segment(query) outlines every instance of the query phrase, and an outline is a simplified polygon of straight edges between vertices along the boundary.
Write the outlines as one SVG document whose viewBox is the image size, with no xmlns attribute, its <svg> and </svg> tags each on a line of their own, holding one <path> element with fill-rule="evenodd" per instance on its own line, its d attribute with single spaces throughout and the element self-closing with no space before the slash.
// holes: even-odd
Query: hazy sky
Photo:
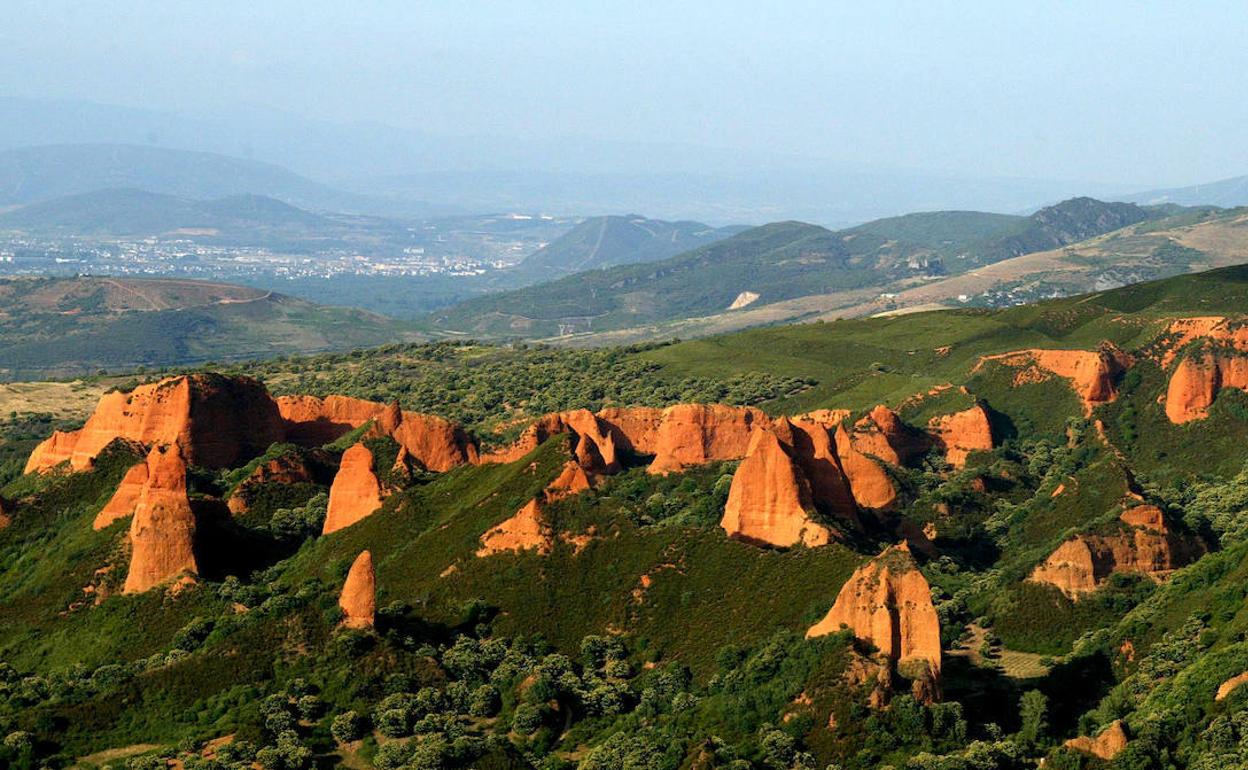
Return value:
<svg viewBox="0 0 1248 770">
<path fill-rule="evenodd" d="M 979 174 L 1080 179 L 1135 187 L 1194 183 L 1248 172 L 1248 3 L 1238 2 L 818 2 L 419 2 L 317 2 L 310 0 L 91 2 L 5 0 L 0 27 L 0 94 L 78 99 L 189 112 L 260 104 L 312 117 L 501 136 L 577 135 L 608 139 L 682 142 Z"/>
</svg>

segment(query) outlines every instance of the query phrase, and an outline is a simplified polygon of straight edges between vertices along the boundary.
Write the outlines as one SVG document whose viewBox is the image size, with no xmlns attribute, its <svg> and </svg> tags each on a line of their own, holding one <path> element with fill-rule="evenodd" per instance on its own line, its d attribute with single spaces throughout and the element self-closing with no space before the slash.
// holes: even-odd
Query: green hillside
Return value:
<svg viewBox="0 0 1248 770">
<path fill-rule="evenodd" d="M 74 279 L 18 279 L 0 281 L 0 380 L 74 376 L 106 369 L 163 366 L 348 348 L 420 338 L 410 325 L 359 310 L 327 307 L 286 296 L 238 286 L 169 279 L 78 278 Z"/>
<path fill-rule="evenodd" d="M 896 217 L 837 232 L 798 222 L 772 223 L 662 261 L 590 271 L 536 286 L 474 299 L 431 316 L 432 323 L 445 329 L 478 335 L 542 337 L 611 330 L 728 312 L 743 307 L 758 307 L 797 298 L 861 291 L 863 298 L 926 277 L 960 273 L 1032 251 L 1052 248 L 1162 215 L 1130 204 L 1105 203 L 1078 197 L 1024 218 L 971 212 L 939 212 Z"/>
<path fill-rule="evenodd" d="M 744 462 L 714 459 L 663 475 L 646 472 L 649 458 L 620 446 L 619 467 L 579 493 L 543 500 L 544 547 L 482 554 L 483 538 L 546 489 L 584 449 L 556 433 L 511 462 L 466 464 L 440 474 L 405 465 L 395 438 L 360 429 L 322 448 L 275 444 L 240 468 L 192 468 L 187 473 L 200 567 L 193 583 L 127 595 L 119 590 L 131 552 L 128 522 L 91 527 L 141 448 L 115 440 L 86 472 L 22 476 L 0 452 L 0 761 L 14 767 L 267 767 L 306 770 L 316 767 L 704 770 L 922 770 L 1160 768 L 1203 770 L 1248 764 L 1241 733 L 1248 689 L 1232 685 L 1247 670 L 1248 394 L 1228 379 L 1203 418 L 1175 423 L 1165 409 L 1176 361 L 1208 353 L 1241 363 L 1248 350 L 1238 337 L 1248 316 L 1248 267 L 1235 267 L 1004 310 L 968 309 L 759 329 L 672 344 L 590 350 L 438 342 L 274 359 L 218 368 L 261 378 L 272 393 L 346 394 L 451 417 L 470 429 L 483 451 L 508 444 L 536 416 L 553 411 L 708 401 L 757 406 L 773 416 L 846 408 L 851 432 L 868 408 L 885 403 L 904 421 L 915 455 L 883 469 L 898 498 L 883 509 L 859 508 L 856 528 L 815 502 L 803 513 L 837 533 L 829 544 L 766 547 L 726 536 L 720 522 Z M 919 572 L 931 597 L 866 580 L 860 593 L 884 626 L 928 602 L 941 663 L 937 690 L 923 688 L 922 672 L 877 663 L 881 649 L 847 631 L 805 639 L 867 559 L 904 540 L 910 549 L 880 559 L 894 577 Z M 388 493 L 378 511 L 325 536 L 326 480 L 261 482 L 246 511 L 229 513 L 223 501 L 254 468 L 294 459 L 332 468 L 355 440 L 362 440 Z M 1117 356 L 1096 381 L 1113 393 L 1084 402 L 1068 377 L 993 354 L 1031 349 Z M 1035 571 L 1067 542 L 1117 549 L 1113 569 L 1073 596 Z M 932 421 L 977 405 L 984 410 L 993 442 L 957 464 L 937 444 L 919 442 Z M 343 628 L 339 598 L 350 564 L 367 548 L 375 565 L 377 614 L 372 628 Z M 832 247 L 827 230 L 780 224 L 772 250 L 782 263 Z M 0 448 L 29 445 L 42 423 L 30 414 L 0 422 Z M 1106 729 L 1123 731 L 1108 760 L 1065 743 Z M 1183 338 L 1179 319 L 1229 316 L 1223 336 Z M 897 624 L 898 644 L 912 644 L 918 620 Z M 1141 526 L 1123 514 L 1144 508 L 1159 517 Z M 1136 547 L 1150 556 L 1124 568 Z"/>
</svg>

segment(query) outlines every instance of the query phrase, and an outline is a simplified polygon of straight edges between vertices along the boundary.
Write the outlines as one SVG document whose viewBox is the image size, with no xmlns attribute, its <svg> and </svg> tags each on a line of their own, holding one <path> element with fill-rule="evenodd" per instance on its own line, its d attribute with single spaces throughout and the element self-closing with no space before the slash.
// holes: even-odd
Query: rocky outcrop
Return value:
<svg viewBox="0 0 1248 770">
<path fill-rule="evenodd" d="M 1206 316 L 1175 319 L 1168 324 L 1156 348 L 1154 357 L 1163 368 L 1168 368 L 1184 347 L 1198 340 L 1207 340 L 1224 349 L 1243 352 L 1248 352 L 1248 326 L 1242 318 L 1231 319 L 1221 316 Z"/>
<path fill-rule="evenodd" d="M 1111 402 L 1117 397 L 1117 380 L 1133 363 L 1130 356 L 1111 344 L 1105 343 L 1097 351 L 1079 350 L 1029 349 L 982 357 L 977 365 L 976 370 L 986 362 L 991 361 L 1019 369 L 1013 384 L 1018 385 L 1044 380 L 1051 374 L 1068 380 L 1089 414 L 1096 405 Z"/>
<path fill-rule="evenodd" d="M 0 530 L 3 530 L 12 524 L 13 504 L 1 497 L 0 498 Z"/>
<path fill-rule="evenodd" d="M 124 476 L 114 494 L 93 521 L 93 529 L 98 531 L 107 527 L 113 523 L 134 513 L 148 480 L 148 465 L 145 459 L 131 467 Z"/>
<path fill-rule="evenodd" d="M 286 425 L 287 440 L 305 446 L 320 446 L 334 441 L 349 432 L 380 416 L 386 408 L 386 404 L 339 395 L 332 395 L 322 398 L 305 395 L 285 395 L 275 398 L 281 417 Z"/>
<path fill-rule="evenodd" d="M 897 496 L 896 488 L 887 472 L 874 460 L 855 448 L 851 439 L 843 424 L 837 424 L 835 431 L 835 446 L 839 462 L 848 481 L 853 497 L 859 506 L 869 509 L 882 509 L 891 505 Z"/>
<path fill-rule="evenodd" d="M 1168 419 L 1173 423 L 1179 424 L 1206 418 L 1219 391 L 1225 388 L 1248 390 L 1248 356 L 1231 353 L 1218 354 L 1206 353 L 1200 356 L 1185 358 L 1179 361 L 1171 376 L 1167 390 L 1165 408 Z"/>
<path fill-rule="evenodd" d="M 567 434 L 572 436 L 576 460 L 586 473 L 597 475 L 614 473 L 620 469 L 616 448 L 616 441 L 609 425 L 588 410 L 583 409 L 545 415 L 528 427 L 517 441 L 509 447 L 480 457 L 482 462 L 513 462 L 522 458 L 553 436 Z"/>
<path fill-rule="evenodd" d="M 1080 736 L 1066 741 L 1063 746 L 1071 749 L 1092 755 L 1106 761 L 1112 760 L 1125 748 L 1129 740 L 1124 723 L 1120 720 L 1116 720 L 1095 737 Z"/>
<path fill-rule="evenodd" d="M 182 574 L 196 575 L 199 571 L 194 548 L 196 522 L 187 493 L 186 466 L 177 444 L 153 447 L 146 460 L 147 479 L 135 507 L 130 529 L 131 561 L 124 588 L 125 593 L 140 593 Z"/>
<path fill-rule="evenodd" d="M 454 423 L 439 417 L 416 412 L 402 412 L 401 417 L 388 434 L 406 450 L 407 456 L 428 471 L 444 472 L 461 465 L 477 462 L 477 448 L 465 431 Z M 379 429 L 384 430 L 392 421 L 378 422 Z"/>
<path fill-rule="evenodd" d="M 148 445 L 177 443 L 181 448 L 187 463 L 210 467 L 230 467 L 246 461 L 283 437 L 284 432 L 278 410 L 261 383 L 251 378 L 197 374 L 169 378 L 136 388 L 129 393 L 117 391 L 104 395 L 92 415 L 79 431 L 58 432 L 37 447 L 28 460 L 26 472 L 45 471 L 68 460 L 73 470 L 88 469 L 101 450 L 118 437 Z"/>
<path fill-rule="evenodd" d="M 434 415 L 402 411 L 396 401 L 386 404 L 342 396 L 332 395 L 323 399 L 311 396 L 281 396 L 275 400 L 284 422 L 287 440 L 306 446 L 322 446 L 371 421 L 374 425 L 371 435 L 390 436 L 406 450 L 408 457 L 427 470 L 439 472 L 477 461 L 477 448 L 460 426 Z"/>
<path fill-rule="evenodd" d="M 851 481 L 843 465 L 827 423 L 805 416 L 790 421 L 785 418 L 777 420 L 775 430 L 787 436 L 786 440 L 809 486 L 813 501 L 818 509 L 851 529 L 861 529 L 861 524 L 858 518 L 858 503 L 851 488 Z"/>
<path fill-rule="evenodd" d="M 339 605 L 343 614 L 343 625 L 349 628 L 360 629 L 372 629 L 375 623 L 376 602 L 375 572 L 371 552 L 367 550 L 360 553 L 354 561 L 349 571 L 339 598 Z"/>
<path fill-rule="evenodd" d="M 1126 510 L 1119 516 L 1124 528 L 1119 533 L 1102 535 L 1077 535 L 1061 544 L 1046 560 L 1035 568 L 1028 579 L 1034 582 L 1055 586 L 1070 598 L 1077 599 L 1096 590 L 1114 573 L 1139 573 L 1158 581 L 1164 580 L 1176 569 L 1192 562 L 1205 551 L 1199 540 L 1173 532 L 1166 522 L 1163 512 L 1155 506 L 1139 505 Z"/>
<path fill-rule="evenodd" d="M 241 482 L 236 486 L 227 499 L 227 506 L 231 513 L 236 515 L 245 513 L 249 508 L 252 497 L 256 490 L 263 485 L 272 483 L 285 484 L 311 483 L 315 481 L 313 470 L 301 455 L 293 451 L 260 464 Z"/>
<path fill-rule="evenodd" d="M 481 462 L 513 462 L 522 458 L 551 436 L 562 434 L 572 434 L 577 459 L 589 474 L 610 474 L 620 469 L 621 452 L 638 457 L 652 457 L 647 471 L 657 474 L 667 474 L 710 462 L 742 459 L 748 450 L 753 428 L 770 426 L 771 420 L 759 409 L 711 404 L 680 404 L 662 410 L 644 407 L 632 408 L 607 408 L 596 414 L 583 410 L 547 414 L 535 421 L 513 445 L 481 456 Z"/>
<path fill-rule="evenodd" d="M 826 545 L 831 537 L 831 530 L 811 518 L 815 508 L 807 480 L 796 462 L 773 430 L 761 428 L 755 430 L 745 459 L 734 474 L 727 503 L 720 525 L 729 536 L 753 543 L 785 547 L 800 543 L 809 546 Z"/>
<path fill-rule="evenodd" d="M 887 463 L 895 465 L 904 465 L 925 452 L 930 442 L 927 437 L 909 428 L 897 414 L 884 405 L 876 405 L 868 415 L 855 423 L 851 438 L 854 449 L 861 453 L 873 456 Z"/>
<path fill-rule="evenodd" d="M 915 563 L 907 547 L 903 544 L 888 548 L 874 559 L 858 568 L 841 589 L 832 608 L 822 620 L 806 632 L 808 638 L 835 633 L 845 626 L 859 639 L 871 644 L 904 675 L 916 682 L 917 688 L 929 692 L 939 678 L 942 663 L 939 621 L 931 599 L 930 587 Z"/>
<path fill-rule="evenodd" d="M 476 556 L 483 557 L 509 552 L 516 553 L 527 550 L 534 550 L 543 555 L 549 553 L 553 544 L 553 535 L 543 520 L 540 500 L 534 499 L 525 505 L 514 515 L 480 536 L 481 548 L 476 552 Z"/>
<path fill-rule="evenodd" d="M 664 412 L 655 437 L 654 460 L 648 467 L 649 473 L 664 474 L 715 461 L 743 459 L 748 450 L 753 430 L 756 426 L 766 427 L 771 422 L 761 410 L 749 407 L 731 407 L 722 405 L 682 404 L 667 408 Z"/>
<path fill-rule="evenodd" d="M 935 441 L 944 449 L 947 463 L 956 468 L 964 467 L 970 452 L 991 449 L 995 446 L 988 413 L 981 404 L 976 404 L 966 410 L 952 414 L 934 418 L 929 423 L 929 430 Z"/>
<path fill-rule="evenodd" d="M 327 512 L 322 534 L 329 534 L 352 525 L 376 512 L 381 506 L 381 485 L 375 470 L 373 453 L 362 443 L 356 443 L 344 453 L 330 490 Z"/>
</svg>

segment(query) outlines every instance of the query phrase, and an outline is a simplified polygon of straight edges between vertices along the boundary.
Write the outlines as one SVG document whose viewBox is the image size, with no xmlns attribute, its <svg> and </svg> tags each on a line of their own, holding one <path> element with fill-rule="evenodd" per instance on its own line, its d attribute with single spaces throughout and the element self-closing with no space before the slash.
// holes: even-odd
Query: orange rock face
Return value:
<svg viewBox="0 0 1248 770">
<path fill-rule="evenodd" d="M 1180 361 L 1171 376 L 1166 395 L 1165 410 L 1170 422 L 1178 424 L 1206 418 L 1218 392 L 1224 388 L 1235 388 L 1248 391 L 1248 356 L 1232 354 L 1215 355 L 1207 353 L 1198 358 L 1186 358 Z"/>
<path fill-rule="evenodd" d="M 856 423 L 851 438 L 854 449 L 861 453 L 873 456 L 885 462 L 895 465 L 904 465 L 914 457 L 926 451 L 927 443 L 925 437 L 909 429 L 895 412 L 883 405 L 877 405 L 866 417 Z"/>
<path fill-rule="evenodd" d="M 748 450 L 753 429 L 756 425 L 765 427 L 770 421 L 761 410 L 747 407 L 730 407 L 721 405 L 681 404 L 664 410 L 654 446 L 655 459 L 648 468 L 649 473 L 664 474 L 713 461 L 733 460 L 743 458 Z"/>
<path fill-rule="evenodd" d="M 339 598 L 339 605 L 343 613 L 343 625 L 349 628 L 366 629 L 375 627 L 376 601 L 375 571 L 370 551 L 366 550 L 359 554 L 351 566 Z"/>
<path fill-rule="evenodd" d="M 1140 573 L 1159 581 L 1164 579 L 1176 569 L 1189 563 L 1204 552 L 1202 544 L 1171 532 L 1160 509 L 1149 504 L 1131 507 L 1119 517 L 1129 527 L 1124 532 L 1112 535 L 1078 535 L 1066 541 L 1032 572 L 1028 579 L 1056 587 L 1073 600 L 1097 590 L 1113 573 Z"/>
<path fill-rule="evenodd" d="M 993 449 L 994 442 L 988 415 L 982 405 L 977 404 L 969 409 L 934 419 L 929 424 L 929 430 L 940 445 L 944 447 L 946 455 L 946 461 L 955 468 L 964 467 L 969 454 L 973 451 Z"/>
<path fill-rule="evenodd" d="M 114 392 L 102 397 L 95 411 L 81 430 L 68 433 L 58 432 L 37 447 L 28 460 L 26 472 L 45 471 L 67 460 L 75 471 L 89 468 L 100 451 L 118 437 L 149 445 L 179 443 L 188 463 L 211 467 L 228 467 L 249 459 L 283 437 L 283 428 L 277 409 L 260 382 L 250 378 L 197 374 L 170 378 L 137 388 L 130 393 Z"/>
<path fill-rule="evenodd" d="M 996 361 L 1002 364 L 1022 369 L 1016 380 L 1017 384 L 1035 379 L 1034 369 L 1068 379 L 1089 413 L 1097 405 L 1113 401 L 1117 395 L 1116 384 L 1119 376 L 1133 363 L 1129 355 L 1107 343 L 1097 351 L 1077 350 L 1032 349 L 982 357 L 977 368 L 987 361 Z"/>
<path fill-rule="evenodd" d="M 322 534 L 328 534 L 352 525 L 376 512 L 381 506 L 381 486 L 375 471 L 373 453 L 362 443 L 357 443 L 344 452 L 341 463 L 331 486 L 326 517 Z"/>
<path fill-rule="evenodd" d="M 930 586 L 915 563 L 905 544 L 890 547 L 874 559 L 857 569 L 840 591 L 832 608 L 822 620 L 806 632 L 808 638 L 835 633 L 843 627 L 849 628 L 856 638 L 873 644 L 885 658 L 897 664 L 903 672 L 918 672 L 914 679 L 938 679 L 942 663 L 939 620 L 931 600 Z"/>
<path fill-rule="evenodd" d="M 0 531 L 11 525 L 12 521 L 12 515 L 11 504 L 3 498 L 0 498 Z"/>
<path fill-rule="evenodd" d="M 371 420 L 375 421 L 374 434 L 393 437 L 406 451 L 409 457 L 430 471 L 443 472 L 460 465 L 477 461 L 477 448 L 460 427 L 442 418 L 415 412 L 402 412 L 396 403 L 385 404 L 342 396 L 332 395 L 322 399 L 311 396 L 281 396 L 276 399 L 288 440 L 306 446 L 317 446 L 331 442 Z"/>
<path fill-rule="evenodd" d="M 107 527 L 116 521 L 133 514 L 148 480 L 148 466 L 146 460 L 134 465 L 128 470 L 111 499 L 97 515 L 93 522 L 93 529 L 98 531 Z"/>
<path fill-rule="evenodd" d="M 808 546 L 827 545 L 831 536 L 830 530 L 812 519 L 814 506 L 808 484 L 796 462 L 771 429 L 755 429 L 746 457 L 734 475 L 721 526 L 729 536 L 754 543 L 785 547 L 801 543 Z"/>
<path fill-rule="evenodd" d="M 541 554 L 548 554 L 552 546 L 553 538 L 542 517 L 540 500 L 534 499 L 521 508 L 515 515 L 483 534 L 481 538 L 482 547 L 475 553 L 479 558 L 501 553 L 534 550 Z"/>
<path fill-rule="evenodd" d="M 1079 751 L 1090 754 L 1107 761 L 1111 760 L 1119 754 L 1126 746 L 1129 740 L 1125 727 L 1121 720 L 1115 720 L 1108 727 L 1095 737 L 1080 736 L 1066 741 L 1064 746 Z"/>
<path fill-rule="evenodd" d="M 131 562 L 124 589 L 126 593 L 144 592 L 181 574 L 198 574 L 198 566 L 194 551 L 196 523 L 187 494 L 185 464 L 176 445 L 154 447 L 147 457 L 147 479 L 135 508 L 130 530 Z"/>
<path fill-rule="evenodd" d="M 854 448 L 852 440 L 843 425 L 838 425 L 835 434 L 835 444 L 837 455 L 855 500 L 861 507 L 871 509 L 882 509 L 892 504 L 896 497 L 896 489 L 890 477 L 876 461 Z"/>
</svg>

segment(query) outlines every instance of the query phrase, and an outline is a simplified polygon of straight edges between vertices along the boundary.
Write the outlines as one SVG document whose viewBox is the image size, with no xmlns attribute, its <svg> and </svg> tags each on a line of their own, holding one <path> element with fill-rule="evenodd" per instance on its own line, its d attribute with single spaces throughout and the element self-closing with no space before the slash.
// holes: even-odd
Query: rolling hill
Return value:
<svg viewBox="0 0 1248 770">
<path fill-rule="evenodd" d="M 669 222 L 632 215 L 591 217 L 554 241 L 526 257 L 517 268 L 520 272 L 547 280 L 559 275 L 628 264 L 658 261 L 740 232 L 744 227 L 713 228 L 697 222 Z"/>
<path fill-rule="evenodd" d="M 475 299 L 433 315 L 434 325 L 460 333 L 541 337 L 607 331 L 756 308 L 807 297 L 873 290 L 877 293 L 906 280 L 963 272 L 1031 251 L 1058 246 L 1162 215 L 1136 206 L 1077 198 L 1041 210 L 1026 218 L 971 212 L 935 212 L 896 217 L 836 232 L 796 221 L 765 225 L 666 260 L 586 272 L 549 283 Z"/>
<path fill-rule="evenodd" d="M 1248 704 L 1248 518 L 1244 503 L 1248 472 L 1248 267 L 1239 266 L 1005 309 L 976 308 L 768 328 L 665 345 L 589 350 L 437 343 L 279 359 L 161 378 L 103 395 L 84 424 L 59 426 L 22 413 L 0 424 L 0 761 L 12 766 L 216 766 L 636 770 L 880 770 L 1090 770 L 1239 768 L 1248 762 L 1238 731 Z M 126 309 L 145 300 L 120 294 L 101 300 Z M 197 302 L 224 295 L 202 286 Z"/>
<path fill-rule="evenodd" d="M 59 279 L 24 278 L 0 280 L 0 380 L 74 376 L 105 369 L 172 366 L 205 361 L 273 356 L 300 351 L 332 350 L 420 338 L 409 325 L 359 310 L 328 307 L 274 293 L 232 285 L 183 280 L 82 277 Z"/>
</svg>

